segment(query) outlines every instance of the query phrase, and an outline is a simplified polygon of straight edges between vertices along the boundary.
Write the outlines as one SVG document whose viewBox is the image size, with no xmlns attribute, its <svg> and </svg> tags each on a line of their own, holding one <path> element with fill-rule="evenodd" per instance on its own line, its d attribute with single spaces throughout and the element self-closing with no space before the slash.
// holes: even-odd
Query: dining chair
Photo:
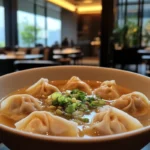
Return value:
<svg viewBox="0 0 150 150">
<path fill-rule="evenodd" d="M 69 54 L 71 55 L 67 56 L 73 60 L 73 64 L 76 65 L 82 65 L 82 60 L 84 56 L 84 53 L 82 51 L 81 53 L 75 54 Z"/>
<path fill-rule="evenodd" d="M 0 75 L 3 75 L 14 72 L 15 70 L 13 63 L 15 61 L 11 59 L 0 59 Z"/>
<path fill-rule="evenodd" d="M 142 60 L 141 62 L 141 55 L 138 54 L 136 50 L 131 50 L 133 49 L 129 50 L 126 50 L 127 49 L 123 50 L 114 50 L 113 55 L 113 64 L 114 68 L 117 64 L 120 64 L 121 65 L 121 69 L 125 69 L 125 66 L 128 65 L 133 65 L 131 64 L 135 65 L 135 72 L 138 72 L 138 65 L 141 64 Z"/>
</svg>

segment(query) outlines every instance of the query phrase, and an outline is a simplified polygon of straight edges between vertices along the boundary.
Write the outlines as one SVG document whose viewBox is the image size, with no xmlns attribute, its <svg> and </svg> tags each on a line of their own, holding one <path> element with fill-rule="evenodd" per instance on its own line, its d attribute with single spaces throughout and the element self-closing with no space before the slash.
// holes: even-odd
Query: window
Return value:
<svg viewBox="0 0 150 150">
<path fill-rule="evenodd" d="M 4 11 L 4 7 L 2 2 L 4 1 L 0 0 L 0 47 L 4 47 L 5 45 L 5 17 L 4 19 L 5 16 Z"/>
<path fill-rule="evenodd" d="M 61 39 L 61 15 L 60 17 L 61 12 L 61 8 L 52 4 L 48 3 L 45 7 L 45 1 L 41 0 L 35 0 L 37 1 L 32 0 L 28 0 L 26 1 L 22 0 L 18 0 L 18 13 L 17 11 L 18 19 L 18 40 L 19 46 L 24 47 L 33 47 L 36 45 L 51 46 L 56 42 L 58 42 L 60 45 Z M 47 9 L 47 16 L 45 16 L 45 12 Z M 34 3 L 35 1 L 35 5 Z"/>
<path fill-rule="evenodd" d="M 47 32 L 48 46 L 52 46 L 55 42 L 58 42 L 60 45 L 61 39 L 61 21 L 58 19 L 56 19 L 48 17 L 47 20 L 47 24 L 48 28 Z"/>
<path fill-rule="evenodd" d="M 122 5 L 118 6 L 119 11 L 118 9 L 119 12 L 118 17 L 118 24 L 119 26 L 123 26 L 125 22 L 124 17 L 125 19 L 125 5 Z"/>
<path fill-rule="evenodd" d="M 132 22 L 136 24 L 137 26 L 138 24 L 138 5 L 128 5 L 127 10 L 127 22 Z"/>
<path fill-rule="evenodd" d="M 34 47 L 35 43 L 35 25 L 33 9 L 34 4 L 30 1 L 18 0 L 18 9 L 19 9 L 17 13 L 18 27 L 18 42 L 20 47 Z"/>
<path fill-rule="evenodd" d="M 59 44 L 61 44 L 61 18 L 60 13 L 61 9 L 58 7 L 51 4 L 48 4 L 47 11 L 47 44 L 48 46 L 52 46 L 53 44 L 57 42 Z"/>
<path fill-rule="evenodd" d="M 128 0 L 128 3 L 138 3 L 139 0 Z"/>
<path fill-rule="evenodd" d="M 143 11 L 144 9 L 143 14 L 143 22 L 142 27 L 143 25 L 142 34 L 143 38 L 142 39 L 142 46 L 150 46 L 150 3 L 148 4 L 144 4 L 143 8 L 144 7 Z"/>
<path fill-rule="evenodd" d="M 129 37 L 132 37 L 132 40 L 129 38 L 128 38 L 130 42 L 133 40 L 134 42 L 130 45 L 135 46 L 150 46 L 150 0 L 118 0 L 118 20 L 117 22 L 119 27 L 121 27 L 125 25 L 128 25 L 128 28 L 131 28 L 127 34 L 127 35 L 131 34 L 134 35 Z M 136 32 L 138 33 L 135 33 Z"/>
<path fill-rule="evenodd" d="M 46 20 L 45 15 L 45 4 L 43 0 L 36 0 L 36 44 L 39 44 L 45 46 L 46 44 L 46 22 L 45 18 Z"/>
</svg>

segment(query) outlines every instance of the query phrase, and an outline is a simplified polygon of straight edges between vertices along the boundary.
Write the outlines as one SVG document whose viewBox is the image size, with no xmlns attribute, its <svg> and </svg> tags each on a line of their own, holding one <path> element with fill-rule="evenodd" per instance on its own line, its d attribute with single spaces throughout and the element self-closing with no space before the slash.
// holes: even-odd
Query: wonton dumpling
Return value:
<svg viewBox="0 0 150 150">
<path fill-rule="evenodd" d="M 78 132 L 77 123 L 70 121 L 67 120 L 57 116 L 55 116 L 48 112 L 44 111 L 35 111 L 25 118 L 15 124 L 16 128 L 17 129 L 29 132 L 41 134 L 46 134 L 58 136 L 70 136 L 74 137 L 78 136 Z"/>
<path fill-rule="evenodd" d="M 98 135 L 109 135 L 121 133 L 137 129 L 142 128 L 143 126 L 139 121 L 126 113 L 116 108 L 109 106 L 105 106 L 101 108 L 100 108 L 98 113 L 94 116 L 92 122 L 89 127 L 84 129 L 87 134 Z"/>
<path fill-rule="evenodd" d="M 117 86 L 115 80 L 111 80 L 109 81 L 105 81 L 101 83 L 100 87 L 94 90 L 94 94 L 95 94 L 100 97 L 107 100 L 112 100 L 120 97 L 120 95 L 117 89 Z"/>
<path fill-rule="evenodd" d="M 31 86 L 26 90 L 27 93 L 37 97 L 47 96 L 55 92 L 59 92 L 59 89 L 56 87 L 48 83 L 48 79 L 42 78 L 41 79 Z"/>
<path fill-rule="evenodd" d="M 127 94 L 123 95 L 119 98 L 114 101 L 111 105 L 124 111 L 130 114 L 131 115 L 136 117 L 141 116 L 147 114 L 150 109 L 150 102 L 147 97 L 143 94 L 139 92 L 134 92 Z"/>
<path fill-rule="evenodd" d="M 1 103 L 0 110 L 1 114 L 5 115 L 9 118 L 14 119 L 12 120 L 17 121 L 25 117 L 31 113 L 32 112 L 37 110 L 41 110 L 42 109 L 41 104 L 41 102 L 37 99 L 30 95 L 24 94 L 16 94 L 18 95 L 14 95 L 10 96 L 2 101 Z"/>
<path fill-rule="evenodd" d="M 79 77 L 73 76 L 66 84 L 63 89 L 64 90 L 69 90 L 78 89 L 85 92 L 90 95 L 92 92 L 92 91 L 89 85 L 82 81 L 82 79 L 81 81 Z"/>
</svg>

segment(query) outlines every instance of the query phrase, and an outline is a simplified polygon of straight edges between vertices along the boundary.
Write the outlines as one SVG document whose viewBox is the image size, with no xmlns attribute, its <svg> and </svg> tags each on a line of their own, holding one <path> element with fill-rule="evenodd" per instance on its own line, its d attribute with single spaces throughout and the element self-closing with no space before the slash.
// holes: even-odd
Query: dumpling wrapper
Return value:
<svg viewBox="0 0 150 150">
<path fill-rule="evenodd" d="M 94 94 L 104 99 L 109 100 L 113 100 L 120 97 L 120 94 L 117 88 L 117 86 L 115 80 L 111 80 L 109 81 L 105 81 L 101 83 L 100 87 L 94 90 Z"/>
<path fill-rule="evenodd" d="M 42 97 L 45 96 L 43 97 L 48 96 L 51 94 L 55 92 L 59 92 L 59 89 L 56 87 L 48 83 L 48 79 L 42 78 L 41 79 L 31 86 L 26 90 L 27 93 L 36 97 Z"/>
<path fill-rule="evenodd" d="M 145 115 L 150 111 L 150 102 L 146 96 L 142 93 L 138 92 L 134 92 L 127 94 L 123 95 L 119 98 L 115 100 L 111 103 L 111 105 L 126 112 L 135 117 L 137 117 Z"/>
<path fill-rule="evenodd" d="M 64 91 L 69 90 L 78 89 L 82 91 L 83 91 L 89 95 L 93 94 L 92 93 L 92 90 L 89 85 L 81 80 L 80 79 L 79 77 L 74 76 L 72 77 L 71 78 L 66 84 L 63 89 Z"/>
<path fill-rule="evenodd" d="M 94 116 L 92 121 L 89 127 L 85 127 L 84 131 L 85 131 L 86 134 L 89 134 L 94 136 L 105 135 L 109 135 L 121 133 L 138 129 L 143 127 L 143 125 L 135 118 L 122 111 L 118 109 L 107 105 L 101 108 L 99 108 L 99 112 Z"/>
<path fill-rule="evenodd" d="M 16 128 L 16 129 L 25 131 L 33 133 L 42 134 L 46 135 L 45 134 L 57 136 L 67 136 L 76 137 L 78 136 L 78 132 L 77 123 L 70 121 L 67 120 L 57 116 L 51 114 L 51 113 L 44 111 L 37 111 L 32 113 L 28 116 L 15 124 Z"/>
<path fill-rule="evenodd" d="M 41 103 L 38 99 L 33 97 L 33 96 L 26 94 L 16 94 L 18 95 L 13 95 L 8 97 L 1 102 L 0 109 L 0 113 L 15 121 L 17 121 L 25 117 L 30 114 L 30 113 L 34 111 L 41 110 L 42 108 Z"/>
</svg>

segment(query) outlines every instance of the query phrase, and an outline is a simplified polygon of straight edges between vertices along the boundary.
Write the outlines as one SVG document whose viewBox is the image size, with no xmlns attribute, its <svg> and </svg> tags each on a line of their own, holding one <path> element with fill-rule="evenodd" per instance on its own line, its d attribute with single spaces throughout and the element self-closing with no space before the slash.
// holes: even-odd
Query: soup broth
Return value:
<svg viewBox="0 0 150 150">
<path fill-rule="evenodd" d="M 64 136 L 72 136 L 85 137 L 100 136 L 120 133 L 137 129 L 142 127 L 150 125 L 150 120 L 149 116 L 150 112 L 149 101 L 148 99 L 145 100 L 138 92 L 136 93 L 129 89 L 120 86 L 115 83 L 115 81 L 103 81 L 81 80 L 77 77 L 73 77 L 75 78 L 74 82 L 72 79 L 68 80 L 64 80 L 48 81 L 44 79 L 39 81 L 32 86 L 23 88 L 13 92 L 1 100 L 0 119 L 0 123 L 8 126 L 29 132 L 38 133 L 47 135 Z M 51 118 L 55 116 L 59 116 L 58 120 L 63 117 L 62 124 L 54 125 L 56 129 L 58 125 L 62 130 L 65 126 L 63 121 L 66 120 L 70 122 L 76 124 L 71 124 L 70 127 L 74 127 L 76 125 L 78 132 L 75 134 L 70 133 L 70 131 L 66 131 L 62 134 L 55 133 L 52 129 L 48 129 L 44 132 L 38 129 L 47 126 L 47 121 L 44 123 L 45 120 L 38 124 L 39 119 L 44 119 L 35 114 L 36 118 L 32 118 L 34 116 L 33 112 L 36 113 L 37 111 L 42 113 L 49 112 L 44 115 L 51 115 L 47 118 Z M 128 129 L 123 123 L 126 121 L 135 120 L 132 124 L 135 124 Z M 134 102 L 137 106 L 136 106 L 129 108 Z M 52 124 L 52 118 L 48 124 Z M 26 125 L 28 127 L 19 127 L 22 126 Z M 28 117 L 31 118 L 30 123 Z M 109 128 L 105 132 L 105 128 Z M 115 128 L 122 128 L 119 130 Z M 12 97 L 16 95 L 16 98 Z M 109 123 L 109 127 L 105 127 L 108 125 Z M 53 119 L 55 122 L 55 117 Z M 120 112 L 122 113 L 120 116 Z M 106 125 L 102 125 L 106 123 Z M 127 118 L 124 120 L 122 119 Z"/>
</svg>

